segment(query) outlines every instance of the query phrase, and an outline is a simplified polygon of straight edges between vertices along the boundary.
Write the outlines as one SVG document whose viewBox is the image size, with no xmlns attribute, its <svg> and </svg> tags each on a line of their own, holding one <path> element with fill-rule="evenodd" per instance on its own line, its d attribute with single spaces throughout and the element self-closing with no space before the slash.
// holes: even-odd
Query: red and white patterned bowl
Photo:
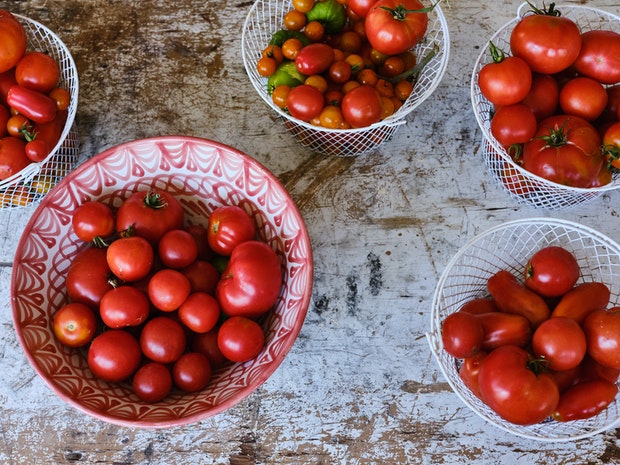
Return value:
<svg viewBox="0 0 620 465">
<path fill-rule="evenodd" d="M 17 248 L 11 282 L 11 299 L 16 333 L 30 363 L 53 391 L 71 405 L 99 419 L 124 426 L 159 428 L 182 425 L 201 420 L 226 410 L 247 397 L 275 371 L 291 348 L 302 326 L 310 302 L 313 274 L 311 245 L 303 219 L 292 199 L 274 175 L 250 157 L 228 146 L 203 139 L 188 137 L 161 137 L 130 142 L 110 149 L 90 159 L 62 180 L 43 200 L 26 226 Z M 188 223 L 205 223 L 205 217 L 218 206 L 228 204 L 240 205 L 250 212 L 258 227 L 259 236 L 275 249 L 283 264 L 285 279 L 281 294 L 275 306 L 261 321 L 266 337 L 265 349 L 252 361 L 228 365 L 215 371 L 210 384 L 202 391 L 190 394 L 176 391 L 159 403 L 150 404 L 140 401 L 129 384 L 111 384 L 95 378 L 87 366 L 86 349 L 70 349 L 61 345 L 54 337 L 50 316 L 65 302 L 65 276 L 72 259 L 83 245 L 71 230 L 71 215 L 77 206 L 87 200 L 99 199 L 116 207 L 134 191 L 150 187 L 166 189 L 175 195 L 184 206 Z"/>
</svg>

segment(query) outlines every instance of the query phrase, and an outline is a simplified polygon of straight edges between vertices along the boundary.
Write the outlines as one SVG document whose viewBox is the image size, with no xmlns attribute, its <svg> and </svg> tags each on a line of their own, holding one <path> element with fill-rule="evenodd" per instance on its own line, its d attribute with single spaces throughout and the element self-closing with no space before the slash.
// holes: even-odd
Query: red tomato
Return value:
<svg viewBox="0 0 620 465">
<path fill-rule="evenodd" d="M 33 123 L 33 133 L 36 133 L 38 139 L 43 139 L 47 141 L 50 147 L 55 147 L 59 140 L 64 128 L 68 113 L 67 110 L 57 111 L 56 116 L 52 121 L 45 123 Z"/>
<path fill-rule="evenodd" d="M 186 347 L 186 336 L 183 328 L 180 323 L 173 319 L 165 316 L 158 316 L 148 321 L 144 326 L 140 335 L 139 345 L 144 355 L 153 361 L 166 364 L 175 362 L 183 353 Z"/>
<path fill-rule="evenodd" d="M 66 284 L 67 294 L 71 301 L 84 303 L 92 308 L 98 308 L 103 295 L 113 288 L 112 273 L 107 263 L 106 254 L 106 249 L 94 247 L 88 247 L 77 254 L 69 266 L 66 277 Z"/>
<path fill-rule="evenodd" d="M 117 211 L 116 226 L 117 231 L 123 231 L 132 227 L 134 235 L 143 237 L 153 244 L 157 243 L 164 233 L 172 229 L 181 229 L 184 221 L 184 211 L 178 200 L 170 192 L 154 189 L 136 192 L 123 202 Z"/>
<path fill-rule="evenodd" d="M 344 95 L 341 105 L 342 114 L 344 118 L 353 128 L 366 127 L 379 121 L 382 116 L 382 108 L 381 97 L 375 88 L 368 85 L 360 85 Z"/>
<path fill-rule="evenodd" d="M 526 97 L 520 102 L 526 105 L 533 111 L 537 121 L 540 121 L 556 113 L 559 103 L 559 86 L 557 81 L 550 75 L 536 73 L 532 75 L 532 82 L 530 90 Z"/>
<path fill-rule="evenodd" d="M 196 260 L 198 255 L 198 246 L 193 236 L 185 230 L 181 229 L 174 229 L 166 232 L 161 238 L 158 244 L 158 251 L 159 257 L 163 264 L 167 267 L 175 269 L 182 268 L 188 266 Z"/>
<path fill-rule="evenodd" d="M 606 90 L 601 83 L 593 79 L 586 77 L 577 77 L 566 82 L 560 91 L 559 100 L 561 110 L 566 114 L 578 116 L 588 121 L 594 121 L 601 115 L 606 107 L 608 99 L 608 95 Z"/>
<path fill-rule="evenodd" d="M 226 269 L 216 287 L 216 296 L 224 313 L 230 316 L 258 317 L 273 307 L 277 300 L 282 286 L 282 274 L 280 261 L 276 253 L 266 243 L 258 241 L 246 241 L 237 246 L 233 251 Z"/>
<path fill-rule="evenodd" d="M 204 292 L 214 296 L 217 283 L 219 281 L 220 275 L 214 265 L 204 260 L 197 260 L 188 266 L 179 270 L 190 280 L 191 290 L 193 292 Z"/>
<path fill-rule="evenodd" d="M 156 272 L 150 279 L 148 283 L 148 295 L 153 305 L 161 311 L 170 312 L 177 310 L 190 294 L 191 290 L 191 284 L 188 278 L 179 271 L 171 269 L 163 269 Z"/>
<path fill-rule="evenodd" d="M 191 352 L 181 355 L 174 364 L 172 368 L 172 375 L 174 384 L 180 389 L 186 392 L 194 392 L 199 391 L 206 387 L 211 377 L 211 367 L 208 359 L 204 354 L 196 352 Z"/>
<path fill-rule="evenodd" d="M 6 104 L 6 99 L 9 90 L 12 86 L 17 85 L 14 74 L 14 68 L 12 68 L 0 74 L 0 103 L 7 105 Z"/>
<path fill-rule="evenodd" d="M 57 111 L 56 104 L 53 100 L 43 93 L 23 87 L 19 85 L 14 85 L 9 90 L 7 97 L 7 104 L 15 110 L 25 116 L 30 120 L 37 123 L 47 123 L 53 121 L 56 116 Z"/>
<path fill-rule="evenodd" d="M 203 292 L 194 292 L 182 303 L 178 310 L 178 314 L 179 318 L 183 324 L 196 333 L 204 333 L 209 331 L 215 327 L 218 322 L 220 315 L 220 307 L 218 302 L 213 296 Z"/>
<path fill-rule="evenodd" d="M 557 317 L 546 320 L 537 328 L 532 337 L 532 346 L 535 356 L 544 358 L 549 364 L 550 369 L 559 371 L 572 369 L 578 366 L 583 359 L 586 353 L 586 338 L 584 332 L 576 321 L 566 317 Z"/>
<path fill-rule="evenodd" d="M 522 347 L 529 343 L 532 333 L 529 320 L 523 316 L 515 314 L 500 312 L 489 312 L 475 315 L 479 321 L 483 329 L 483 339 L 481 344 L 482 350 L 489 351 L 504 345 L 514 345 Z"/>
<path fill-rule="evenodd" d="M 156 362 L 149 362 L 138 369 L 135 373 L 132 382 L 132 386 L 135 393 L 143 402 L 153 403 L 157 402 L 165 398 L 170 392 L 172 388 L 172 377 L 168 368 L 163 364 Z"/>
<path fill-rule="evenodd" d="M 256 232 L 255 224 L 252 218 L 242 207 L 232 205 L 217 207 L 210 215 L 207 230 L 207 237 L 210 248 L 216 253 L 226 256 L 230 256 L 234 248 L 241 243 L 250 240 L 254 239 Z"/>
<path fill-rule="evenodd" d="M 89 201 L 79 205 L 75 210 L 71 218 L 73 230 L 78 238 L 86 242 L 92 242 L 96 237 L 105 238 L 111 235 L 114 231 L 115 223 L 114 214 L 110 206 L 98 201 Z"/>
<path fill-rule="evenodd" d="M 203 353 L 209 359 L 210 365 L 214 370 L 230 362 L 227 358 L 222 355 L 217 343 L 219 328 L 216 327 L 209 332 L 192 334 L 192 338 L 190 342 L 191 347 L 191 351 Z"/>
<path fill-rule="evenodd" d="M 11 117 L 11 115 L 8 109 L 5 105 L 0 104 L 0 137 L 3 137 L 8 134 L 7 125 L 8 122 Z"/>
<path fill-rule="evenodd" d="M 535 137 L 524 145 L 523 150 L 524 167 L 529 171 L 539 176 L 559 184 L 577 187 L 589 187 L 596 181 L 603 164 L 603 156 L 600 149 L 601 141 L 599 134 L 591 124 L 579 117 L 561 114 L 552 116 L 540 122 Z"/>
<path fill-rule="evenodd" d="M 612 168 L 620 169 L 620 122 L 615 122 L 608 127 L 604 132 L 602 140 L 604 155 L 605 153 L 606 160 Z"/>
<path fill-rule="evenodd" d="M 4 180 L 18 173 L 27 166 L 30 162 L 25 153 L 25 143 L 23 140 L 9 136 L 0 139 L 0 181 Z"/>
<path fill-rule="evenodd" d="M 491 122 L 491 132 L 497 141 L 504 147 L 508 147 L 514 144 L 519 144 L 524 143 L 530 140 L 536 132 L 537 126 L 537 120 L 532 110 L 527 106 L 521 103 L 503 106 L 498 109 L 493 116 Z"/>
<path fill-rule="evenodd" d="M 569 421 L 590 418 L 596 415 L 608 407 L 608 406 L 615 398 L 619 388 L 614 384 L 608 381 L 599 379 L 585 382 L 581 382 L 570 388 L 562 394 L 556 409 L 554 409 L 552 416 L 556 421 Z"/>
<path fill-rule="evenodd" d="M 560 300 L 556 305 L 550 317 L 567 317 L 572 319 L 581 324 L 588 314 L 595 310 L 604 310 L 608 305 L 610 298 L 610 290 L 604 283 L 596 282 L 586 282 L 577 285 L 562 296 Z"/>
<path fill-rule="evenodd" d="M 297 70 L 305 76 L 318 75 L 328 70 L 330 66 L 334 61 L 335 57 L 333 48 L 325 43 L 312 43 L 302 48 L 297 55 L 294 60 Z"/>
<path fill-rule="evenodd" d="M 414 47 L 425 36 L 428 25 L 428 9 L 418 0 L 378 0 L 370 8 L 366 16 L 365 23 L 366 37 L 374 49 L 386 55 L 395 55 L 406 51 Z"/>
<path fill-rule="evenodd" d="M 374 4 L 378 0 L 348 0 L 347 6 L 360 18 L 365 18 L 367 15 L 370 9 Z"/>
<path fill-rule="evenodd" d="M 33 162 L 40 162 L 44 160 L 50 153 L 51 149 L 49 145 L 45 139 L 35 138 L 27 142 L 25 148 L 25 153 L 28 159 Z"/>
<path fill-rule="evenodd" d="M 58 87 L 53 88 L 47 95 L 55 101 L 57 109 L 63 111 L 68 109 L 70 105 L 71 101 L 71 96 L 68 90 Z"/>
<path fill-rule="evenodd" d="M 200 224 L 188 225 L 185 229 L 194 237 L 198 247 L 198 259 L 203 260 L 209 260 L 213 258 L 214 252 L 210 248 L 208 241 L 208 228 Z"/>
<path fill-rule="evenodd" d="M 316 88 L 306 84 L 302 84 L 291 89 L 287 96 L 286 105 L 290 113 L 293 117 L 307 122 L 318 116 L 323 108 L 324 104 L 323 94 Z"/>
<path fill-rule="evenodd" d="M 524 282 L 527 287 L 544 297 L 557 297 L 561 296 L 570 290 L 576 283 L 580 275 L 580 267 L 574 255 L 563 247 L 557 246 L 548 246 L 539 250 L 531 256 L 526 265 L 524 272 Z"/>
<path fill-rule="evenodd" d="M 493 312 L 499 311 L 493 299 L 484 297 L 486 298 L 476 298 L 469 300 L 464 304 L 460 307 L 459 312 L 465 312 L 477 315 L 478 314 Z"/>
<path fill-rule="evenodd" d="M 76 302 L 72 302 L 61 307 L 53 316 L 53 327 L 54 333 L 58 340 L 64 345 L 71 347 L 80 347 L 85 345 L 93 339 L 96 329 L 97 322 L 95 314 L 91 308 L 83 304 Z"/>
<path fill-rule="evenodd" d="M 235 362 L 244 362 L 255 358 L 260 352 L 264 345 L 264 334 L 262 329 L 258 323 L 251 319 L 240 316 L 234 316 L 224 321 L 218 332 L 218 346 L 222 354 L 229 360 Z"/>
<path fill-rule="evenodd" d="M 18 84 L 23 87 L 47 94 L 57 86 L 60 76 L 60 71 L 57 63 L 50 55 L 37 51 L 30 51 L 23 56 L 17 64 L 15 70 L 15 77 Z"/>
<path fill-rule="evenodd" d="M 589 381 L 595 379 L 602 379 L 612 383 L 616 383 L 620 377 L 620 368 L 613 368 L 602 365 L 593 359 L 587 353 L 581 365 L 580 381 Z"/>
<path fill-rule="evenodd" d="M 480 351 L 472 356 L 465 359 L 459 371 L 459 377 L 463 382 L 472 392 L 475 395 L 480 399 L 481 395 L 478 377 L 479 375 L 480 366 L 487 353 L 483 351 Z"/>
<path fill-rule="evenodd" d="M 14 67 L 23 56 L 26 50 L 27 40 L 24 28 L 18 20 L 9 12 L 5 10 L 0 10 L 0 43 L 2 43 L 2 47 L 0 47 L 0 74 Z"/>
<path fill-rule="evenodd" d="M 140 347 L 135 337 L 125 330 L 115 329 L 106 331 L 94 338 L 89 348 L 87 358 L 89 367 L 95 376 L 109 382 L 120 382 L 131 376 L 139 366 L 141 359 L 141 355 Z"/>
<path fill-rule="evenodd" d="M 485 357 L 480 367 L 479 376 L 479 382 L 482 398 L 486 404 L 505 420 L 520 425 L 528 425 L 538 423 L 551 415 L 557 406 L 559 399 L 559 390 L 551 375 L 544 373 L 536 373 L 529 368 L 530 356 L 525 350 L 516 346 L 508 345 L 497 348 Z"/>
<path fill-rule="evenodd" d="M 608 310 L 595 310 L 588 315 L 584 321 L 583 326 L 587 341 L 587 349 L 588 353 L 594 360 L 602 365 L 612 368 L 620 368 L 620 307 L 614 307 Z"/>
<path fill-rule="evenodd" d="M 138 236 L 131 236 L 118 238 L 108 246 L 106 257 L 108 265 L 113 274 L 123 281 L 132 282 L 138 281 L 144 278 L 150 273 L 154 259 L 153 247 L 145 238 Z"/>
<path fill-rule="evenodd" d="M 528 15 L 522 18 L 513 29 L 510 39 L 510 47 L 513 55 L 524 59 L 534 72 L 545 74 L 555 74 L 567 69 L 577 58 L 581 48 L 582 40 L 579 28 L 572 20 L 559 14 L 552 4 L 548 10 L 539 10 L 534 14 Z"/>
<path fill-rule="evenodd" d="M 475 315 L 465 312 L 456 312 L 449 315 L 443 320 L 441 333 L 443 346 L 447 353 L 457 358 L 467 358 L 473 356 L 480 350 L 482 343 L 484 334 L 482 325 Z"/>
<path fill-rule="evenodd" d="M 147 296 L 143 292 L 132 286 L 126 285 L 117 287 L 108 291 L 102 298 L 100 304 L 99 311 L 102 321 L 109 327 L 115 329 L 130 326 L 137 326 L 143 323 L 148 317 L 150 313 L 150 303 Z"/>
<path fill-rule="evenodd" d="M 524 60 L 518 57 L 507 57 L 491 43 L 489 44 L 493 61 L 483 66 L 478 75 L 478 83 L 481 92 L 485 98 L 495 105 L 499 106 L 512 105 L 520 102 L 527 96 L 531 89 L 532 81 L 532 73 L 530 68 Z"/>
<path fill-rule="evenodd" d="M 590 30 L 582 33 L 582 45 L 578 56 L 573 65 L 579 74 L 592 78 L 603 84 L 614 84 L 620 82 L 620 34 L 614 31 L 608 30 Z"/>
</svg>

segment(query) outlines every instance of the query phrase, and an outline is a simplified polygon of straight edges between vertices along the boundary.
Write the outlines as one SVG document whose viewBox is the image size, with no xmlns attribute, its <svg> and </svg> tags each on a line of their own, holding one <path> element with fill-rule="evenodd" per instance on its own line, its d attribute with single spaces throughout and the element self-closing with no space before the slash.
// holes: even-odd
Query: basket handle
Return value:
<svg viewBox="0 0 620 465">
<path fill-rule="evenodd" d="M 523 2 L 519 7 L 517 10 L 517 19 L 522 19 L 528 12 L 526 8 L 530 8 L 530 6 L 527 2 Z"/>
</svg>

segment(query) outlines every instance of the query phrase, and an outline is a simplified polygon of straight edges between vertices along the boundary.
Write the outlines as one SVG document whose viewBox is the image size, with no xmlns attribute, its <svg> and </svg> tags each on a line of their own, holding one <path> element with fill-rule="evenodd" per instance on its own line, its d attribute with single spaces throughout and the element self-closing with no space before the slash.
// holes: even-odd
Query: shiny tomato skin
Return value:
<svg viewBox="0 0 620 465">
<path fill-rule="evenodd" d="M 203 260 L 197 260 L 188 266 L 179 270 L 189 279 L 192 292 L 204 292 L 214 296 L 215 290 L 220 277 L 220 275 L 214 265 L 207 261 Z"/>
<path fill-rule="evenodd" d="M 114 233 L 115 223 L 114 213 L 109 205 L 103 203 L 98 201 L 88 201 L 79 205 L 73 213 L 71 220 L 74 233 L 82 240 L 86 242 L 90 242 L 98 236 L 104 239 Z"/>
<path fill-rule="evenodd" d="M 191 284 L 188 278 L 184 274 L 177 270 L 165 268 L 156 272 L 149 280 L 147 289 L 149 298 L 152 304 L 158 309 L 165 312 L 171 312 L 177 310 L 185 301 L 191 292 Z"/>
<path fill-rule="evenodd" d="M 318 75 L 328 70 L 330 66 L 334 61 L 335 57 L 333 48 L 325 43 L 319 43 L 321 42 L 309 44 L 301 49 L 295 58 L 295 66 L 299 72 L 306 76 Z"/>
<path fill-rule="evenodd" d="M 112 289 L 105 293 L 100 301 L 99 311 L 101 318 L 105 325 L 114 329 L 132 326 L 137 326 L 146 321 L 150 313 L 150 303 L 147 296 L 141 291 L 135 287 L 130 285 L 123 285 Z"/>
<path fill-rule="evenodd" d="M 603 112 L 607 105 L 608 99 L 608 95 L 606 90 L 601 83 L 591 78 L 580 76 L 572 79 L 565 83 L 560 91 L 559 98 L 560 107 L 563 113 L 578 116 L 590 122 L 596 120 Z"/>
<path fill-rule="evenodd" d="M 286 106 L 293 117 L 306 122 L 311 120 L 319 115 L 324 106 L 324 101 L 323 94 L 316 88 L 306 84 L 302 84 L 291 89 L 286 98 Z"/>
<path fill-rule="evenodd" d="M 225 320 L 220 327 L 218 333 L 218 346 L 222 354 L 229 360 L 233 362 L 244 362 L 255 358 L 260 352 L 264 346 L 264 334 L 262 329 L 256 321 L 242 316 L 235 316 Z"/>
<path fill-rule="evenodd" d="M 481 363 L 488 353 L 484 351 L 479 351 L 474 355 L 465 359 L 459 370 L 459 377 L 463 382 L 471 391 L 475 395 L 480 399 L 482 395 L 480 389 L 478 377 Z"/>
<path fill-rule="evenodd" d="M 382 114 L 382 107 L 381 98 L 375 88 L 368 85 L 361 85 L 346 93 L 343 98 L 341 105 L 341 109 L 344 119 L 354 128 L 366 127 L 381 120 Z"/>
<path fill-rule="evenodd" d="M 33 132 L 37 133 L 37 138 L 46 140 L 51 148 L 55 147 L 61 136 L 67 119 L 68 111 L 66 110 L 56 111 L 56 116 L 52 121 L 45 123 L 33 123 Z"/>
<path fill-rule="evenodd" d="M 71 301 L 84 303 L 92 308 L 98 308 L 103 295 L 113 288 L 112 280 L 113 276 L 107 263 L 106 254 L 106 249 L 94 247 L 89 247 L 78 252 L 69 266 L 66 277 L 66 284 L 67 294 Z"/>
<path fill-rule="evenodd" d="M 583 328 L 586 335 L 588 353 L 594 360 L 602 365 L 612 368 L 620 369 L 620 307 L 614 307 L 608 310 L 596 310 L 590 313 L 583 322 Z"/>
<path fill-rule="evenodd" d="M 539 250 L 532 255 L 527 262 L 524 273 L 524 282 L 527 287 L 544 297 L 560 297 L 573 288 L 580 276 L 580 267 L 575 257 L 571 252 L 564 248 L 559 246 L 548 246 Z"/>
<path fill-rule="evenodd" d="M 106 258 L 108 265 L 113 274 L 120 279 L 127 282 L 136 282 L 146 277 L 150 272 L 152 268 L 154 260 L 153 246 L 144 238 L 139 236 L 130 236 L 117 239 L 110 244 L 107 249 Z"/>
<path fill-rule="evenodd" d="M 144 326 L 140 335 L 139 345 L 144 355 L 151 360 L 165 364 L 175 362 L 182 355 L 186 348 L 186 335 L 184 330 L 180 323 L 170 317 L 164 316 L 158 316 L 149 320 Z"/>
<path fill-rule="evenodd" d="M 447 353 L 457 358 L 467 358 L 473 356 L 480 350 L 484 335 L 482 326 L 479 320 L 475 316 L 470 313 L 464 312 L 456 312 L 449 315 L 443 320 L 441 333 L 443 346 Z"/>
<path fill-rule="evenodd" d="M 563 422 L 590 418 L 596 415 L 608 407 L 615 398 L 619 388 L 615 384 L 605 380 L 599 379 L 588 381 L 580 382 L 570 388 L 561 395 L 557 407 L 551 415 L 555 420 Z"/>
<path fill-rule="evenodd" d="M 478 83 L 480 90 L 484 97 L 496 106 L 512 105 L 520 102 L 527 96 L 531 89 L 532 81 L 532 72 L 526 62 L 520 58 L 516 57 L 506 57 L 499 62 L 492 62 L 485 65 L 481 68 L 478 77 Z"/>
<path fill-rule="evenodd" d="M 196 260 L 198 256 L 198 246 L 193 235 L 182 229 L 173 229 L 166 232 L 161 238 L 158 244 L 158 250 L 159 258 L 166 267 L 177 269 L 188 266 Z"/>
<path fill-rule="evenodd" d="M 607 306 L 609 302 L 611 294 L 608 286 L 601 282 L 585 282 L 577 285 L 563 295 L 552 311 L 551 317 L 567 317 L 572 319 L 581 324 L 590 312 L 596 310 L 604 310 Z"/>
<path fill-rule="evenodd" d="M 154 403 L 164 399 L 171 392 L 172 386 L 172 377 L 169 369 L 163 364 L 156 362 L 149 362 L 139 368 L 135 373 L 132 380 L 132 386 L 135 394 L 143 401 L 149 403 Z"/>
<path fill-rule="evenodd" d="M 194 224 L 186 226 L 185 230 L 189 232 L 194 238 L 197 244 L 198 248 L 198 259 L 203 260 L 209 260 L 213 258 L 215 254 L 211 249 L 208 243 L 208 231 L 207 227 L 200 224 Z"/>
<path fill-rule="evenodd" d="M 377 0 L 348 0 L 348 7 L 360 18 L 365 18 L 367 15 L 370 9 L 374 4 Z"/>
<path fill-rule="evenodd" d="M 581 381 L 589 381 L 595 379 L 602 379 L 612 383 L 616 383 L 620 377 L 620 368 L 613 368 L 600 364 L 587 354 L 583 361 L 580 368 L 581 368 L 579 379 Z"/>
<path fill-rule="evenodd" d="M 25 54 L 27 45 L 27 39 L 25 31 L 20 22 L 9 12 L 5 10 L 0 10 L 0 43 L 2 43 L 2 47 L 0 47 L 0 73 L 7 71 L 14 67 Z"/>
<path fill-rule="evenodd" d="M 118 329 L 106 331 L 95 337 L 89 347 L 87 359 L 89 367 L 95 376 L 109 382 L 119 382 L 124 380 L 131 376 L 138 368 L 141 360 L 141 355 L 140 347 L 135 337 L 127 331 Z"/>
<path fill-rule="evenodd" d="M 415 46 L 425 36 L 428 25 L 428 13 L 415 11 L 426 8 L 419 0 L 378 0 L 369 8 L 365 21 L 366 37 L 374 49 L 386 55 L 394 55 L 405 52 Z"/>
<path fill-rule="evenodd" d="M 582 33 L 582 45 L 578 56 L 573 65 L 579 74 L 592 78 L 603 84 L 611 85 L 620 82 L 620 34 L 611 30 L 598 30 L 594 29 Z"/>
<path fill-rule="evenodd" d="M 211 377 L 211 369 L 209 360 L 204 354 L 197 352 L 189 352 L 180 356 L 174 364 L 172 368 L 172 375 L 174 384 L 180 389 L 186 392 L 196 392 L 201 390 L 207 386 Z"/>
<path fill-rule="evenodd" d="M 557 406 L 559 399 L 559 390 L 551 375 L 544 373 L 536 374 L 527 367 L 530 360 L 528 352 L 518 346 L 508 345 L 497 348 L 489 353 L 482 362 L 479 373 L 479 382 L 482 398 L 486 404 L 505 420 L 518 425 L 528 425 L 538 423 L 551 415 Z"/>
<path fill-rule="evenodd" d="M 530 342 L 532 332 L 529 320 L 521 315 L 497 311 L 497 312 L 480 313 L 475 315 L 479 321 L 483 329 L 483 338 L 481 344 L 481 348 L 486 351 L 490 351 L 498 347 L 505 345 L 514 345 L 523 347 Z"/>
<path fill-rule="evenodd" d="M 202 292 L 194 292 L 188 296 L 186 300 L 181 305 L 178 310 L 178 316 L 181 322 L 191 330 L 197 333 L 204 333 L 209 331 L 217 325 L 220 315 L 220 307 L 218 302 L 212 295 Z"/>
<path fill-rule="evenodd" d="M 0 139 L 0 181 L 4 180 L 15 174 L 19 173 L 23 169 L 30 164 L 30 160 L 26 157 L 25 150 L 25 143 L 23 140 L 13 137 L 8 136 Z"/>
<path fill-rule="evenodd" d="M 190 342 L 191 351 L 203 353 L 209 360 L 212 369 L 217 369 L 231 362 L 225 357 L 224 357 L 219 348 L 217 341 L 219 328 L 217 327 L 205 333 L 200 333 L 192 334 Z"/>
<path fill-rule="evenodd" d="M 56 338 L 64 345 L 70 347 L 81 347 L 89 343 L 94 337 L 97 326 L 97 320 L 95 314 L 91 308 L 86 305 L 77 302 L 73 302 L 64 305 L 53 315 L 53 328 Z"/>
<path fill-rule="evenodd" d="M 491 312 L 495 312 L 499 311 L 493 299 L 485 297 L 483 298 L 477 298 L 471 299 L 466 302 L 460 307 L 459 312 L 465 312 L 470 313 L 475 315 L 485 313 Z"/>
<path fill-rule="evenodd" d="M 537 120 L 532 110 L 527 105 L 520 103 L 503 106 L 497 109 L 491 120 L 491 132 L 497 141 L 504 147 L 508 147 L 515 144 L 521 144 L 531 140 L 537 129 Z"/>
<path fill-rule="evenodd" d="M 532 76 L 532 81 L 530 90 L 525 98 L 521 102 L 529 107 L 533 112 L 538 122 L 556 113 L 559 103 L 559 87 L 558 83 L 554 77 L 549 75 L 534 73 Z"/>
<path fill-rule="evenodd" d="M 549 364 L 549 369 L 560 371 L 573 369 L 581 363 L 586 353 L 586 339 L 585 334 L 581 327 L 575 320 L 565 317 L 555 317 L 545 321 L 537 328 L 532 337 L 532 347 L 534 354 L 538 357 L 543 357 Z"/>
<path fill-rule="evenodd" d="M 46 95 L 40 92 L 18 85 L 14 85 L 9 90 L 7 97 L 7 104 L 16 111 L 24 115 L 31 121 L 37 123 L 49 123 L 55 119 L 57 112 L 56 103 Z"/>
<path fill-rule="evenodd" d="M 44 160 L 50 153 L 51 149 L 49 145 L 46 140 L 37 138 L 26 143 L 25 149 L 25 153 L 28 159 L 33 162 L 40 162 Z"/>
<path fill-rule="evenodd" d="M 47 94 L 57 86 L 60 76 L 60 71 L 57 63 L 50 55 L 37 51 L 30 51 L 25 54 L 16 65 L 15 72 L 15 77 L 18 84 L 26 88 Z"/>
<path fill-rule="evenodd" d="M 256 228 L 252 217 L 241 207 L 234 205 L 219 206 L 210 214 L 207 229 L 207 236 L 209 247 L 216 253 L 225 256 L 230 256 L 234 248 L 241 243 L 255 238 L 256 232 Z"/>
</svg>

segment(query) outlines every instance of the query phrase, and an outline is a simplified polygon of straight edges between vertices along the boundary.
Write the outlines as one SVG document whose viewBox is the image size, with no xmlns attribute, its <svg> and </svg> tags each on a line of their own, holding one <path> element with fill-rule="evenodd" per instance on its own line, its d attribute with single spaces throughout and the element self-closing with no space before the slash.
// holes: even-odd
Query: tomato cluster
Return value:
<svg viewBox="0 0 620 465">
<path fill-rule="evenodd" d="M 59 87 L 60 71 L 57 62 L 48 54 L 37 51 L 27 51 L 27 39 L 23 26 L 12 14 L 4 10 L 0 10 L 0 42 L 2 46 L 0 53 L 0 181 L 4 180 L 20 171 L 30 163 L 43 161 L 58 142 L 65 124 L 71 97 L 66 89 Z"/>
<path fill-rule="evenodd" d="M 53 316 L 53 331 L 62 344 L 74 348 L 87 347 L 88 366 L 96 377 L 109 382 L 122 382 L 130 378 L 136 395 L 145 402 L 156 402 L 167 396 L 174 387 L 190 393 L 208 385 L 212 370 L 227 363 L 251 361 L 262 350 L 265 340 L 262 328 L 257 320 L 274 306 L 280 294 L 283 279 L 280 261 L 276 253 L 264 242 L 256 239 L 256 227 L 251 216 L 240 206 L 220 206 L 212 212 L 205 225 L 199 223 L 186 225 L 183 208 L 177 199 L 166 190 L 136 191 L 116 209 L 98 201 L 85 202 L 76 209 L 71 219 L 74 234 L 87 245 L 76 254 L 67 271 L 66 280 L 67 302 Z"/>
<path fill-rule="evenodd" d="M 410 95 L 420 70 L 431 56 L 423 58 L 419 63 L 412 49 L 425 35 L 428 24 L 428 13 L 433 7 L 426 8 L 417 0 L 292 0 L 293 8 L 283 16 L 284 28 L 274 33 L 269 44 L 263 51 L 256 65 L 257 73 L 268 78 L 267 87 L 274 104 L 296 118 L 314 125 L 331 129 L 349 129 L 369 126 L 388 117 L 400 108 Z"/>
<path fill-rule="evenodd" d="M 603 411 L 614 399 L 618 391 L 617 383 L 620 373 L 620 307 L 607 308 L 610 302 L 610 290 L 605 283 L 593 281 L 577 284 L 581 271 L 573 254 L 560 246 L 547 246 L 534 253 L 525 265 L 521 277 L 503 269 L 491 276 L 487 281 L 488 296 L 471 299 L 442 321 L 442 342 L 447 353 L 461 360 L 459 375 L 465 386 L 506 421 L 522 425 L 536 424 L 550 417 L 560 422 L 589 418 Z"/>
<path fill-rule="evenodd" d="M 616 58 L 620 53 L 620 34 L 610 30 L 580 30 L 575 22 L 564 16 L 551 4 L 548 8 L 538 9 L 533 7 L 532 13 L 519 20 L 510 34 L 510 57 L 491 42 L 489 47 L 493 61 L 481 67 L 478 77 L 479 90 L 494 106 L 491 122 L 491 133 L 513 158 L 517 164 L 536 175 L 562 185 L 583 188 L 595 188 L 609 183 L 620 165 L 620 61 Z M 524 186 L 523 193 L 527 193 L 528 188 Z"/>
</svg>

